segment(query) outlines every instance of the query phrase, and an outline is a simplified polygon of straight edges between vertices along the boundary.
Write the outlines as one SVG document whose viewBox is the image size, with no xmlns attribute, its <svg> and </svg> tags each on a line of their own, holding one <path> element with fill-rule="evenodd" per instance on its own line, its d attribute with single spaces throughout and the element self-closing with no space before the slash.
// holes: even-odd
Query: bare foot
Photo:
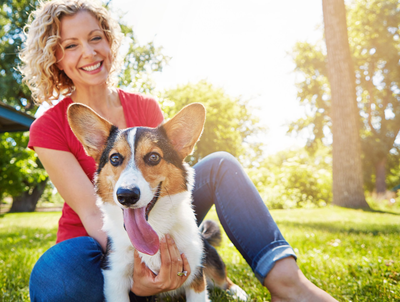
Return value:
<svg viewBox="0 0 400 302">
<path fill-rule="evenodd" d="M 302 302 L 337 302 L 337 300 L 332 297 L 327 293 L 316 286 L 306 278 L 297 265 L 295 259 L 291 257 L 287 257 L 276 262 L 274 267 L 268 274 L 264 281 L 264 286 L 267 287 L 271 294 L 271 302 L 287 302 L 291 301 Z"/>
</svg>

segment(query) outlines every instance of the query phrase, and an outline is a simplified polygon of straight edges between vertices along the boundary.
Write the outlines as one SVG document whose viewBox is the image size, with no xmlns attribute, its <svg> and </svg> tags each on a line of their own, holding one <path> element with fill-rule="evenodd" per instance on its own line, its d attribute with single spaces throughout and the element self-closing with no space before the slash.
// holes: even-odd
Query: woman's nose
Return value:
<svg viewBox="0 0 400 302">
<path fill-rule="evenodd" d="M 84 57 L 91 57 L 96 55 L 96 51 L 95 50 L 89 43 L 85 43 L 83 47 L 83 53 Z"/>
</svg>

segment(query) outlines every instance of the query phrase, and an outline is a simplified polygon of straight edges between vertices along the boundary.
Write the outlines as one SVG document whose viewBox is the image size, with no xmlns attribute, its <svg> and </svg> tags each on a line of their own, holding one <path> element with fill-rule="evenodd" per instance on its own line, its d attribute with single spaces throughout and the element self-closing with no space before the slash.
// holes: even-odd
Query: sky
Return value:
<svg viewBox="0 0 400 302">
<path fill-rule="evenodd" d="M 304 115 L 304 109 L 297 104 L 295 83 L 299 76 L 294 73 L 294 65 L 290 52 L 297 41 L 314 42 L 322 38 L 322 0 L 287 0 L 283 1 L 261 0 L 128 0 L 112 0 L 110 6 L 125 13 L 125 22 L 132 25 L 139 44 L 143 44 L 152 41 L 158 46 L 163 46 L 163 53 L 172 58 L 162 72 L 155 76 L 156 86 L 159 90 L 175 87 L 180 84 L 193 83 L 206 79 L 215 86 L 224 88 L 227 93 L 234 97 L 241 96 L 246 99 L 251 99 L 250 105 L 258 109 L 254 112 L 268 128 L 267 133 L 259 138 L 266 144 L 266 153 L 271 154 L 284 149 L 304 145 L 305 137 L 286 136 L 287 124 Z"/>
</svg>

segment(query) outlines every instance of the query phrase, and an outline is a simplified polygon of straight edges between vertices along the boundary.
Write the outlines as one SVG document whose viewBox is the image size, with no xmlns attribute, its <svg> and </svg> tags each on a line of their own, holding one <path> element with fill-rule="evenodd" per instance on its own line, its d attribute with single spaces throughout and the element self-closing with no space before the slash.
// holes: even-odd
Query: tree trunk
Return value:
<svg viewBox="0 0 400 302">
<path fill-rule="evenodd" d="M 375 183 L 376 187 L 376 191 L 377 195 L 384 195 L 386 192 L 386 157 L 378 161 L 378 162 L 376 165 L 376 181 Z"/>
<path fill-rule="evenodd" d="M 333 204 L 340 206 L 351 208 L 370 208 L 366 202 L 363 189 L 363 180 L 361 156 L 361 145 L 359 133 L 359 115 L 356 101 L 355 80 L 355 75 L 352 62 L 348 40 L 346 16 L 344 0 L 323 0 L 323 12 L 328 65 L 328 74 L 331 90 L 331 112 L 333 143 Z"/>
<path fill-rule="evenodd" d="M 45 189 L 46 185 L 48 179 L 45 180 L 34 187 L 31 193 L 29 191 L 31 190 L 24 192 L 20 195 L 19 196 L 13 197 L 13 201 L 12 206 L 9 212 L 34 212 L 36 208 L 37 203 Z"/>
</svg>

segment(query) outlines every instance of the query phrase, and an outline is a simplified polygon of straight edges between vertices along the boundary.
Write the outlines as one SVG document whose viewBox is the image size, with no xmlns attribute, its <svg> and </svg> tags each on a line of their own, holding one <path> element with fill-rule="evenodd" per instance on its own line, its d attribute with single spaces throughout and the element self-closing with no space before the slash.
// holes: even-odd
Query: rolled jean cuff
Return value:
<svg viewBox="0 0 400 302">
<path fill-rule="evenodd" d="M 291 246 L 284 240 L 279 240 L 281 241 L 276 241 L 272 243 L 266 247 L 257 255 L 256 260 L 252 263 L 256 265 L 252 265 L 255 275 L 262 285 L 265 278 L 269 272 L 274 266 L 276 261 L 286 258 L 291 256 L 297 259 L 297 257 Z"/>
</svg>

